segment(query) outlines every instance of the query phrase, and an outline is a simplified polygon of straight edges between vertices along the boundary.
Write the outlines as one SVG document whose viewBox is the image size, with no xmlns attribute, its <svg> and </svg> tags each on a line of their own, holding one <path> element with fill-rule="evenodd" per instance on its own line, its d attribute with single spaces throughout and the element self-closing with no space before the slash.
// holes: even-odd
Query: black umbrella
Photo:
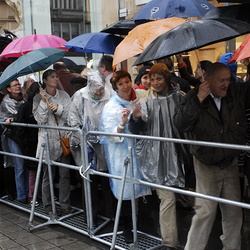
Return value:
<svg viewBox="0 0 250 250">
<path fill-rule="evenodd" d="M 131 19 L 124 19 L 126 20 L 121 20 L 112 24 L 105 28 L 100 31 L 101 32 L 114 34 L 127 35 L 129 31 L 130 31 L 136 26 L 135 22 Z"/>
<path fill-rule="evenodd" d="M 190 21 L 178 26 L 175 28 L 163 34 L 158 37 L 152 42 L 149 45 L 142 53 L 133 65 L 139 65 L 139 64 L 168 56 L 200 48 L 201 47 L 230 39 L 250 32 L 250 26 L 248 23 L 236 20 L 230 19 L 203 19 L 205 20 Z"/>
<path fill-rule="evenodd" d="M 202 19 L 206 19 L 225 18 L 229 18 L 238 20 L 250 23 L 250 14 L 249 16 L 250 10 L 250 4 L 243 4 L 239 5 L 233 5 L 220 7 L 214 8 L 210 10 L 206 13 Z"/>
</svg>

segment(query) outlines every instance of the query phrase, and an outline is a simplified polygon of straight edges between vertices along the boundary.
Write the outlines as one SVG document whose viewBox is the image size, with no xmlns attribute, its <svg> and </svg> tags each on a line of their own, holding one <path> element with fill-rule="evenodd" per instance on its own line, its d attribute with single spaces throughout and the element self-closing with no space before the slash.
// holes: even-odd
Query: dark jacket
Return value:
<svg viewBox="0 0 250 250">
<path fill-rule="evenodd" d="M 179 77 L 173 72 L 171 72 L 171 81 L 175 83 L 176 85 L 176 83 L 179 84 L 180 88 L 180 90 L 186 93 L 190 90 L 191 90 L 189 82 L 183 78 Z"/>
<path fill-rule="evenodd" d="M 198 88 L 189 91 L 185 97 L 183 102 L 178 108 L 174 118 L 174 122 L 176 126 L 180 131 L 187 132 L 190 139 L 204 141 L 223 143 L 238 144 L 242 145 L 246 143 L 246 118 L 245 114 L 246 104 L 245 102 L 248 91 L 247 85 L 243 84 L 230 84 L 227 94 L 222 100 L 221 109 L 219 112 L 210 94 L 201 104 L 197 98 Z M 240 153 L 239 150 L 193 145 L 191 147 L 191 153 L 202 162 L 209 165 L 218 165 L 223 167 Z"/>
<path fill-rule="evenodd" d="M 20 142 L 20 146 L 24 155 L 34 157 L 36 156 L 36 151 L 38 140 L 38 128 L 24 127 L 22 127 L 18 126 L 20 127 L 15 127 L 15 131 L 19 138 Z M 39 89 L 39 84 L 35 81 L 30 87 L 28 95 L 28 100 L 20 106 L 17 114 L 16 121 L 17 122 L 31 124 L 37 124 L 36 120 L 35 120 L 33 115 L 32 110 L 33 99 Z M 37 162 L 33 161 L 25 160 L 25 166 L 29 169 L 33 169 L 37 168 Z"/>
<path fill-rule="evenodd" d="M 189 84 L 195 87 L 200 85 L 200 83 L 201 83 L 199 79 L 197 79 L 189 74 L 186 68 L 187 67 L 182 67 L 178 69 L 180 70 L 179 71 L 181 78 L 185 79 Z"/>
</svg>

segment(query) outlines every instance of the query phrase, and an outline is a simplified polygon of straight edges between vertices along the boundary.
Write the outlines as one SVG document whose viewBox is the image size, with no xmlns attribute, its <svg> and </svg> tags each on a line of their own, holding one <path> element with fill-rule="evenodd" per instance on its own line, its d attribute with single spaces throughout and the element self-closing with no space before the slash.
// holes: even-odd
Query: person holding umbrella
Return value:
<svg viewBox="0 0 250 250">
<path fill-rule="evenodd" d="M 57 126 L 68 126 L 67 121 L 70 104 L 70 96 L 64 91 L 57 89 L 59 78 L 55 70 L 49 69 L 43 73 L 43 81 L 46 87 L 45 89 L 40 88 L 40 93 L 34 97 L 33 106 L 33 115 L 38 124 L 42 125 Z M 39 157 L 41 149 L 41 145 L 46 141 L 45 132 L 48 131 L 50 159 L 54 161 L 59 161 L 63 163 L 70 163 L 70 156 L 64 156 L 60 142 L 60 138 L 67 137 L 68 133 L 67 131 L 51 130 L 53 129 L 47 130 L 41 128 L 39 131 L 38 136 L 37 157 Z M 62 209 L 62 215 L 70 214 L 73 210 L 70 206 L 70 178 L 69 169 L 64 167 L 59 167 L 59 202 Z M 42 183 L 42 198 L 46 214 L 52 212 L 51 197 L 49 182 L 48 166 L 45 163 L 44 167 L 44 171 Z M 52 166 L 52 175 L 55 176 L 55 167 Z"/>
<path fill-rule="evenodd" d="M 203 60 L 199 62 L 194 73 L 194 77 L 189 74 L 186 67 L 186 63 L 185 63 L 181 54 L 177 54 L 176 57 L 178 64 L 179 71 L 182 78 L 189 82 L 189 84 L 193 86 L 194 87 L 198 86 L 203 80 L 207 69 L 212 63 L 211 61 L 207 60 Z"/>
<path fill-rule="evenodd" d="M 245 145 L 246 141 L 246 130 L 247 126 L 246 117 L 247 98 L 249 98 L 249 85 L 241 84 L 236 84 L 231 81 L 231 74 L 229 68 L 222 63 L 216 62 L 209 67 L 206 72 L 205 81 L 196 88 L 188 92 L 183 101 L 177 109 L 174 119 L 174 123 L 181 132 L 187 132 L 190 139 L 195 140 L 221 143 L 225 143 Z M 196 179 L 196 192 L 236 201 L 241 201 L 240 192 L 238 160 L 238 156 L 241 151 L 234 149 L 218 148 L 206 146 L 191 145 L 191 152 L 193 156 Z M 204 250 L 206 246 L 217 212 L 218 202 L 200 198 L 195 198 L 195 214 L 189 231 L 185 250 Z M 223 249 L 228 249 L 241 250 L 242 209 L 240 207 L 219 203 L 222 217 L 222 225 L 223 233 L 220 238 L 223 245 Z"/>
</svg>

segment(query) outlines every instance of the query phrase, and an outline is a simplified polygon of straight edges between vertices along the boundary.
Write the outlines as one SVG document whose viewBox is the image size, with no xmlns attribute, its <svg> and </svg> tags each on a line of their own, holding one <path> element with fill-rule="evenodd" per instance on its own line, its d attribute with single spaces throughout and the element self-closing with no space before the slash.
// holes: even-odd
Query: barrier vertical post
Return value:
<svg viewBox="0 0 250 250">
<path fill-rule="evenodd" d="M 42 166 L 43 157 L 45 146 L 44 142 L 41 146 L 41 149 L 40 154 L 38 167 L 36 177 L 34 192 L 33 197 L 33 202 L 31 207 L 31 211 L 28 225 L 28 228 L 30 228 L 33 222 L 34 216 L 35 207 L 35 203 L 37 199 L 38 188 L 41 174 Z"/>
<path fill-rule="evenodd" d="M 130 171 L 130 176 L 131 194 L 131 201 L 132 211 L 132 215 L 133 231 L 134 249 L 137 249 L 138 242 L 137 241 L 137 219 L 136 212 L 135 195 L 135 184 L 133 183 L 134 173 L 133 155 L 133 151 L 132 147 L 133 139 L 129 138 L 128 139 L 128 147 L 130 155 L 130 165 L 129 163 Z"/>
<path fill-rule="evenodd" d="M 115 220 L 114 228 L 113 233 L 111 248 L 109 249 L 115 249 L 115 246 L 117 234 L 119 222 L 119 220 L 121 209 L 123 196 L 125 184 L 126 179 L 127 169 L 130 160 L 127 156 L 124 160 L 123 171 L 121 182 L 119 197 L 117 205 Z"/>
</svg>

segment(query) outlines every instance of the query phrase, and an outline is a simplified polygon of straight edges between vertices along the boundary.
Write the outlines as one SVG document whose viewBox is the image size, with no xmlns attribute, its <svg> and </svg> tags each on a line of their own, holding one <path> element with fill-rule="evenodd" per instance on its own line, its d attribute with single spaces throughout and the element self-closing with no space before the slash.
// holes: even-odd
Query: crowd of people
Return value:
<svg viewBox="0 0 250 250">
<path fill-rule="evenodd" d="M 231 55 L 226 54 L 220 61 L 213 63 L 207 60 L 199 62 L 193 76 L 189 71 L 182 55 L 176 55 L 180 77 L 174 73 L 173 58 L 169 57 L 138 67 L 138 74 L 133 85 L 131 75 L 125 70 L 112 70 L 112 56 L 103 55 L 99 62 L 97 70 L 87 69 L 80 73 L 71 73 L 62 62 L 54 64 L 54 69 L 47 69 L 43 74 L 41 83 L 30 80 L 25 83 L 25 95 L 22 91 L 21 85 L 17 79 L 9 83 L 0 105 L 0 119 L 6 123 L 2 128 L 1 146 L 4 151 L 40 158 L 42 144 L 48 140 L 49 145 L 43 157 L 49 154 L 51 160 L 63 163 L 73 163 L 78 166 L 82 165 L 80 133 L 60 130 L 8 126 L 13 122 L 79 128 L 85 133 L 89 131 L 111 132 L 114 136 L 104 136 L 92 135 L 88 137 L 87 145 L 89 164 L 95 170 L 120 176 L 126 171 L 127 176 L 166 186 L 193 189 L 200 193 L 241 202 L 240 176 L 245 175 L 249 178 L 249 170 L 246 163 L 250 160 L 247 153 L 232 149 L 193 145 L 179 144 L 171 142 L 141 139 L 133 140 L 116 135 L 118 133 L 143 135 L 166 138 L 188 139 L 213 142 L 245 145 L 249 140 L 249 83 L 236 78 L 235 72 L 226 64 Z M 16 157 L 4 156 L 2 160 L 1 174 L 2 182 L 1 190 L 7 192 L 9 199 L 32 204 L 36 175 L 37 163 Z M 145 185 L 135 184 L 135 198 L 150 196 L 155 191 L 159 200 L 159 225 L 163 248 L 168 250 L 176 249 L 179 243 L 176 210 L 176 193 L 158 187 L 154 190 Z M 196 197 L 194 207 L 195 212 L 187 239 L 185 250 L 205 250 L 217 211 L 218 202 Z M 104 206 L 104 215 L 111 219 L 115 217 L 116 201 L 120 196 L 121 180 L 91 174 L 91 189 L 93 220 L 95 227 L 100 208 Z M 241 250 L 242 209 L 240 207 L 219 203 L 221 212 L 223 233 L 221 237 L 223 249 Z M 68 168 L 52 166 L 52 175 L 54 179 L 57 170 L 59 177 L 59 203 L 61 207 L 61 216 L 73 213 L 70 196 L 70 172 Z M 131 200 L 132 196 L 130 184 L 126 182 L 122 193 L 121 220 L 124 238 L 127 243 L 133 243 Z M 42 204 L 46 214 L 52 213 L 52 206 L 48 167 L 44 163 L 41 184 Z M 64 137 L 70 137 L 71 155 L 65 156 L 59 140 Z M 250 74 L 250 66 L 248 66 L 247 81 Z M 133 167 L 128 167 L 131 162 Z"/>
</svg>

